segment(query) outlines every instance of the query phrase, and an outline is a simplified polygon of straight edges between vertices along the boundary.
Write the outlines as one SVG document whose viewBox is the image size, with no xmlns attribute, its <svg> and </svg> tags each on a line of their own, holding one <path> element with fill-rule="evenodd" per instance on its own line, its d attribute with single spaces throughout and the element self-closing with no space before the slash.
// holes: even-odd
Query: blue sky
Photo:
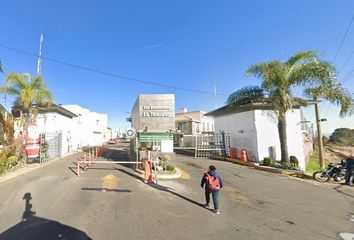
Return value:
<svg viewBox="0 0 354 240">
<path fill-rule="evenodd" d="M 276 59 L 286 59 L 299 51 L 311 49 L 317 50 L 323 59 L 331 61 L 340 70 L 354 49 L 354 22 L 335 61 L 334 57 L 354 11 L 354 0 L 333 1 L 313 0 L 284 1 L 279 0 L 259 1 L 168 1 L 164 0 L 134 1 L 69 1 L 1 0 L 0 19 L 1 24 L 0 45 L 6 46 L 37 54 L 41 29 L 44 34 L 43 56 L 109 73 L 126 76 L 142 80 L 180 87 L 213 92 L 214 80 L 219 96 L 198 93 L 140 83 L 87 71 L 44 60 L 42 67 L 42 74 L 57 103 L 66 104 L 78 104 L 91 110 L 109 114 L 109 126 L 125 128 L 130 125 L 125 122 L 138 93 L 176 93 L 176 108 L 186 107 L 190 110 L 212 110 L 215 104 L 219 107 L 224 105 L 228 95 L 246 85 L 257 85 L 261 80 L 245 76 L 245 71 L 250 64 Z M 6 72 L 14 71 L 36 73 L 37 58 L 0 47 L 0 57 Z M 347 127 L 354 128 L 354 118 L 338 119 L 338 109 L 323 102 L 321 106 L 322 116 L 329 120 L 323 124 L 324 132 L 328 133 L 339 127 Z M 339 74 L 339 79 L 350 92 L 354 92 L 354 55 Z M 304 110 L 306 115 L 312 121 L 314 113 L 313 108 Z M 301 90 L 294 91 L 300 96 Z M 6 75 L 0 74 L 2 81 Z M 7 101 L 6 106 L 12 105 Z"/>
</svg>

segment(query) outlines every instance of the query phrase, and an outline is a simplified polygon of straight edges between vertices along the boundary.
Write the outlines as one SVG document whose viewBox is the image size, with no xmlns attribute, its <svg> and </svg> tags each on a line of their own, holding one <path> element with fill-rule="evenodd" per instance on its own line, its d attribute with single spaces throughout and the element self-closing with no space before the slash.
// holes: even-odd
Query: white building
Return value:
<svg viewBox="0 0 354 240">
<path fill-rule="evenodd" d="M 78 105 L 62 105 L 62 107 L 72 112 L 77 116 L 73 118 L 73 125 L 76 127 L 71 130 L 72 142 L 73 146 L 80 148 L 84 146 L 98 146 L 102 144 L 110 139 L 110 135 L 108 131 L 108 118 L 107 114 L 103 114 L 94 112 L 92 112 L 88 109 L 82 107 Z"/>
<path fill-rule="evenodd" d="M 35 107 L 37 112 L 35 121 L 37 125 L 39 133 L 46 133 L 46 138 L 50 138 L 55 135 L 61 138 L 58 142 L 60 142 L 61 156 L 73 150 L 79 149 L 85 146 L 100 146 L 110 138 L 109 131 L 107 125 L 107 114 L 102 114 L 90 111 L 77 105 L 61 105 L 51 104 L 50 106 L 40 107 Z M 16 137 L 21 132 L 23 127 L 21 125 L 19 120 L 20 110 L 16 108 L 13 108 L 13 113 L 15 117 L 15 127 Z"/>
<path fill-rule="evenodd" d="M 38 114 L 32 115 L 35 116 L 35 121 L 38 128 L 38 133 L 46 133 L 46 140 L 49 140 L 53 137 L 61 137 L 57 141 L 61 143 L 59 147 L 60 151 L 59 155 L 61 156 L 64 155 L 73 149 L 72 144 L 70 140 L 71 135 L 70 133 L 75 129 L 75 125 L 73 119 L 78 116 L 59 105 L 51 104 L 51 106 L 41 107 L 35 107 Z M 12 112 L 15 118 L 14 124 L 15 136 L 18 136 L 23 130 L 23 123 L 21 123 L 20 112 L 20 108 L 13 108 Z"/>
<path fill-rule="evenodd" d="M 214 126 L 214 118 L 211 116 L 205 116 L 206 112 L 202 111 L 196 111 L 188 112 L 186 108 L 181 108 L 178 113 L 175 114 L 176 129 L 178 130 L 185 135 L 189 135 L 204 134 L 213 133 L 215 129 Z"/>
<path fill-rule="evenodd" d="M 207 116 L 213 116 L 215 123 L 215 132 L 223 131 L 230 134 L 230 143 L 231 147 L 242 148 L 247 150 L 248 156 L 251 161 L 262 162 L 264 158 L 270 156 L 277 160 L 281 159 L 280 144 L 277 125 L 277 119 L 269 103 L 265 102 L 258 103 L 251 103 L 232 107 L 228 106 L 225 106 L 208 113 Z M 305 170 L 305 161 L 303 139 L 301 127 L 301 111 L 300 106 L 295 106 L 293 111 L 289 111 L 286 115 L 287 127 L 287 140 L 289 156 L 296 156 L 299 162 L 299 166 L 301 170 Z"/>
</svg>

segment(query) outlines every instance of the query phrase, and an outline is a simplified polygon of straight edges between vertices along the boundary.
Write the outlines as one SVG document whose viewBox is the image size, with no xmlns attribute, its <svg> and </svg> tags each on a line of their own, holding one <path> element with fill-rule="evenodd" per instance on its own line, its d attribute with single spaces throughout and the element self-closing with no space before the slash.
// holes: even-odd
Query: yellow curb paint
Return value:
<svg viewBox="0 0 354 240">
<path fill-rule="evenodd" d="M 182 170 L 180 170 L 181 172 L 181 177 L 182 179 L 186 179 L 189 180 L 190 179 L 190 175 L 186 172 Z"/>
<path fill-rule="evenodd" d="M 118 186 L 118 178 L 115 176 L 111 174 L 108 175 L 103 178 L 102 179 L 102 188 L 107 189 L 116 189 Z"/>
</svg>

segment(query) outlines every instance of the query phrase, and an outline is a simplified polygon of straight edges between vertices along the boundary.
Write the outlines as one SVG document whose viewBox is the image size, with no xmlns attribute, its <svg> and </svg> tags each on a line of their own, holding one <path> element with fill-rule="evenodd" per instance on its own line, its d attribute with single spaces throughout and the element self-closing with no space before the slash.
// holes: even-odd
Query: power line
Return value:
<svg viewBox="0 0 354 240">
<path fill-rule="evenodd" d="M 350 79 L 351 79 L 351 75 L 352 76 L 354 72 L 354 68 L 352 68 L 352 70 L 347 73 L 348 74 L 344 76 L 346 77 L 343 78 L 342 84 L 343 84 Z"/>
<path fill-rule="evenodd" d="M 59 64 L 82 70 L 88 71 L 108 76 L 116 78 L 128 80 L 140 83 L 146 84 L 163 87 L 168 88 L 181 90 L 198 93 L 205 94 L 214 95 L 216 94 L 214 92 L 187 88 L 164 84 L 155 82 L 142 80 L 135 78 L 118 74 L 111 73 L 79 65 L 66 62 L 52 58 L 42 56 L 42 59 L 45 60 Z M 38 55 L 19 49 L 18 49 L 1 44 L 0 43 L 0 47 L 6 49 L 16 52 L 31 56 L 37 58 L 38 58 Z M 218 93 L 215 95 L 223 96 L 229 96 L 226 94 Z"/>
<path fill-rule="evenodd" d="M 341 73 L 342 71 L 345 67 L 354 54 L 354 50 L 353 50 L 342 66 L 339 71 L 338 73 Z"/>
<path fill-rule="evenodd" d="M 335 56 L 333 60 L 333 62 L 335 61 L 339 53 L 340 49 L 341 49 L 345 39 L 346 39 L 348 33 L 351 27 L 352 23 L 354 19 L 354 13 L 353 15 L 346 30 L 344 35 L 336 52 Z"/>
</svg>

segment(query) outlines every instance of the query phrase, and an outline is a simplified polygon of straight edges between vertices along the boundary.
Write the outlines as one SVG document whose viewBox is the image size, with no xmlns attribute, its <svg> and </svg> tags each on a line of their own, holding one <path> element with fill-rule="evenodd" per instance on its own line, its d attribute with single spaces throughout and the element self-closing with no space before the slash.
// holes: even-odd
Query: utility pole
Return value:
<svg viewBox="0 0 354 240">
<path fill-rule="evenodd" d="M 43 35 L 41 32 L 40 39 L 39 54 L 38 58 L 37 71 L 37 75 L 41 75 L 42 65 L 42 49 L 43 39 Z"/>
<path fill-rule="evenodd" d="M 317 127 L 317 137 L 318 149 L 319 163 L 322 170 L 324 167 L 323 149 L 322 133 L 321 128 L 321 122 L 320 115 L 319 111 L 320 111 L 319 107 L 319 103 L 317 102 L 315 104 L 316 125 Z M 317 99 L 316 96 L 314 100 L 317 101 Z"/>
</svg>

